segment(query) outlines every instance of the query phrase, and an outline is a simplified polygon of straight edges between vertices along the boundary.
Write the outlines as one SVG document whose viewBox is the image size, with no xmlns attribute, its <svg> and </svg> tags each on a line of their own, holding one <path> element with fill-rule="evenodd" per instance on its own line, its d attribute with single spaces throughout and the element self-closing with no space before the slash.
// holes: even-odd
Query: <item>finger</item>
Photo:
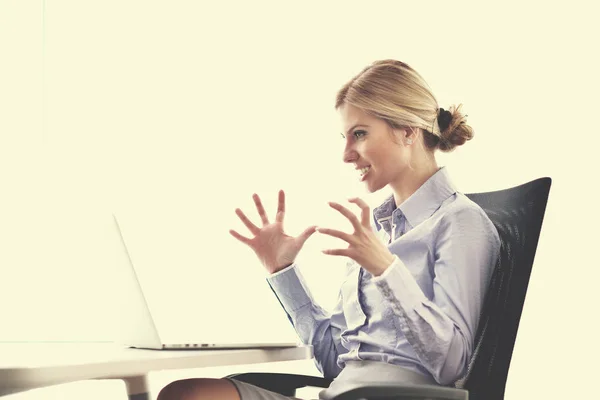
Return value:
<svg viewBox="0 0 600 400">
<path fill-rule="evenodd" d="M 235 211 L 238 216 L 249 230 L 254 234 L 256 235 L 259 231 L 260 229 L 249 220 L 245 215 L 241 209 L 237 208 Z"/>
<path fill-rule="evenodd" d="M 285 195 L 283 190 L 279 190 L 278 204 L 278 208 L 276 216 L 276 221 L 279 222 L 283 222 L 284 217 L 285 213 Z"/>
<path fill-rule="evenodd" d="M 348 219 L 349 219 L 353 226 L 355 230 L 356 231 L 360 231 L 361 227 L 360 223 L 355 214 L 354 214 L 349 210 L 343 206 L 337 203 L 333 202 L 329 202 L 329 205 L 333 208 L 337 210 L 342 214 Z"/>
<path fill-rule="evenodd" d="M 257 208 L 260 217 L 264 226 L 269 224 L 268 218 L 265 211 L 261 201 L 258 195 L 257 194 L 253 194 L 253 199 Z"/>
<path fill-rule="evenodd" d="M 344 232 L 332 229 L 324 228 L 319 228 L 316 230 L 320 233 L 332 236 L 338 238 L 347 242 L 350 244 L 353 242 L 353 235 L 348 234 Z"/>
<path fill-rule="evenodd" d="M 348 256 L 347 250 L 341 249 L 325 249 L 327 250 L 322 250 L 323 253 L 328 255 L 341 256 Z"/>
<path fill-rule="evenodd" d="M 251 239 L 245 237 L 233 230 L 229 230 L 229 233 L 237 239 L 243 243 L 250 245 L 251 243 Z"/>
<path fill-rule="evenodd" d="M 363 200 L 357 197 L 349 199 L 349 203 L 350 202 L 357 204 L 361 209 L 361 222 L 364 227 L 371 227 L 370 220 L 371 216 L 370 212 L 370 208 L 368 204 Z"/>
<path fill-rule="evenodd" d="M 304 244 L 309 237 L 316 232 L 317 228 L 316 226 L 312 226 L 308 228 L 298 236 L 298 240 L 299 239 L 301 244 Z"/>
</svg>

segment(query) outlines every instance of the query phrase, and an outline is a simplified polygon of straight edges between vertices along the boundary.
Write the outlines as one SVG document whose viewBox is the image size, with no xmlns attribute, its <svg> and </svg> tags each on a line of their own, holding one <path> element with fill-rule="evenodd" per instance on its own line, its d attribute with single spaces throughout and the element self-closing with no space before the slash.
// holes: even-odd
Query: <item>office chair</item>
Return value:
<svg viewBox="0 0 600 400">
<path fill-rule="evenodd" d="M 498 231 L 501 241 L 501 252 L 489 286 L 475 339 L 474 351 L 465 376 L 449 387 L 431 385 L 387 384 L 368 385 L 350 390 L 337 396 L 335 400 L 384 399 L 414 399 L 501 400 L 504 396 L 505 386 L 517 332 L 551 185 L 551 178 L 545 177 L 511 188 L 490 192 L 465 194 L 486 212 Z M 243 373 L 227 376 L 288 396 L 294 396 L 297 388 L 308 386 L 327 388 L 332 380 L 313 376 L 271 373 Z"/>
</svg>

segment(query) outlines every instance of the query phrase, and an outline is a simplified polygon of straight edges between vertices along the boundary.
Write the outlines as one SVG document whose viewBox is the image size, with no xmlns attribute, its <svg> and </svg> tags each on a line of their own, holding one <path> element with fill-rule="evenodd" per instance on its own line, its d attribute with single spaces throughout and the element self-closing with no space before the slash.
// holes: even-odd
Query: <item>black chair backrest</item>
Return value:
<svg viewBox="0 0 600 400">
<path fill-rule="evenodd" d="M 475 340 L 474 352 L 466 376 L 454 386 L 468 389 L 470 400 L 500 400 L 504 398 L 505 386 L 517 332 L 549 194 L 551 179 L 546 176 L 512 188 L 492 192 L 465 194 L 473 201 L 482 207 L 496 227 L 501 240 L 501 253 L 489 286 Z"/>
</svg>

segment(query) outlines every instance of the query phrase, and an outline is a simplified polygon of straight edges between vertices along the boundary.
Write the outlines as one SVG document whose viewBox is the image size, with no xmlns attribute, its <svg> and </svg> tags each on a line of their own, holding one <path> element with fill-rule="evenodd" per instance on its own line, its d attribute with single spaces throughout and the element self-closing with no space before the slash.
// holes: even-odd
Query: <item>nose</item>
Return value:
<svg viewBox="0 0 600 400">
<path fill-rule="evenodd" d="M 346 163 L 350 163 L 354 162 L 357 158 L 358 157 L 358 153 L 354 150 L 351 143 L 347 142 L 343 152 L 343 162 Z"/>
<path fill-rule="evenodd" d="M 346 163 L 350 163 L 354 162 L 357 158 L 357 152 L 354 150 L 348 147 L 347 146 L 344 150 L 343 155 L 343 162 Z"/>
</svg>

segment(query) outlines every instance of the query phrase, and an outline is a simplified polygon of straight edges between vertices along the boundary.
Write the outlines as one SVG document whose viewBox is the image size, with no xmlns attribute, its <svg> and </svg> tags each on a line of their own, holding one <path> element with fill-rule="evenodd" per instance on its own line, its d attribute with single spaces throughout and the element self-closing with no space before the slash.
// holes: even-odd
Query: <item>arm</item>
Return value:
<svg viewBox="0 0 600 400">
<path fill-rule="evenodd" d="M 427 298 L 404 263 L 399 256 L 395 256 L 395 260 L 385 272 L 374 280 L 377 286 L 391 306 L 404 334 L 423 364 L 440 384 L 448 384 L 453 382 L 464 374 L 472 353 L 473 342 L 486 290 L 499 253 L 500 243 L 496 230 L 481 209 L 465 208 L 447 216 L 442 220 L 432 252 L 434 261 L 433 295 L 431 299 Z"/>
<path fill-rule="evenodd" d="M 341 344 L 340 333 L 345 327 L 345 320 L 342 312 L 341 293 L 333 313 L 329 315 L 315 302 L 296 264 L 268 277 L 267 281 L 283 307 L 303 343 L 313 345 L 316 366 L 326 378 L 335 378 L 341 370 L 337 363 L 338 356 L 348 351 Z"/>
</svg>

